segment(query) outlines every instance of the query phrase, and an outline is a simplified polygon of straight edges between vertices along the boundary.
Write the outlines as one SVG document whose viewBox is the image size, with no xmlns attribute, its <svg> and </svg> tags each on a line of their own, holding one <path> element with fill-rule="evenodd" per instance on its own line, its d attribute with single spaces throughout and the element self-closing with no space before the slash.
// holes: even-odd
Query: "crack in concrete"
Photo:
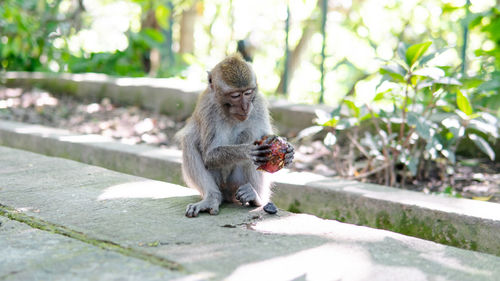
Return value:
<svg viewBox="0 0 500 281">
<path fill-rule="evenodd" d="M 138 251 L 132 248 L 123 246 L 111 241 L 90 237 L 84 233 L 73 230 L 61 225 L 54 224 L 25 214 L 11 207 L 0 204 L 0 215 L 5 217 L 25 224 L 33 228 L 65 236 L 100 248 L 106 250 L 116 252 L 123 255 L 141 260 L 175 271 L 187 272 L 180 264 L 173 261 L 144 252 Z"/>
</svg>

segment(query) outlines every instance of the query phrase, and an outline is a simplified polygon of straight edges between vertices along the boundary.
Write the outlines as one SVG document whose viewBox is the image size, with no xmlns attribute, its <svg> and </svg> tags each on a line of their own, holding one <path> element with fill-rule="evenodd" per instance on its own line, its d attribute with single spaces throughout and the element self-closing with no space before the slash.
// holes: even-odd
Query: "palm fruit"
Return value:
<svg viewBox="0 0 500 281">
<path fill-rule="evenodd" d="M 257 168 L 257 170 L 264 171 L 271 173 L 273 173 L 283 168 L 285 164 L 285 156 L 288 146 L 287 142 L 283 138 L 279 137 L 273 137 L 272 141 L 269 144 L 271 145 L 270 150 L 270 157 L 269 161 L 262 165 Z M 266 143 L 266 140 L 272 136 L 265 136 L 259 140 L 254 142 L 254 144 L 259 145 Z"/>
</svg>

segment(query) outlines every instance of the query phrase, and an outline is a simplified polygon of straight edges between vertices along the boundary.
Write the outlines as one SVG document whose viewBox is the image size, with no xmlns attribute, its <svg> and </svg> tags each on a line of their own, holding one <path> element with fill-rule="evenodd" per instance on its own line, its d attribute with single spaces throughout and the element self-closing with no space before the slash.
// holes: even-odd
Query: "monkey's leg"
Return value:
<svg viewBox="0 0 500 281">
<path fill-rule="evenodd" d="M 249 165 L 244 167 L 244 172 L 246 183 L 240 186 L 236 192 L 235 198 L 243 204 L 241 205 L 246 205 L 248 203 L 253 206 L 260 206 L 265 204 L 269 201 L 270 195 L 270 182 L 267 178 L 265 174 L 261 172 L 256 170 L 255 166 Z"/>
<path fill-rule="evenodd" d="M 195 217 L 200 213 L 198 212 L 203 212 L 207 211 L 211 215 L 217 215 L 219 211 L 219 206 L 222 200 L 222 198 L 220 194 L 213 193 L 209 193 L 200 202 L 189 204 L 186 209 L 186 216 L 189 217 Z"/>
<path fill-rule="evenodd" d="M 197 189 L 201 194 L 203 199 L 199 202 L 188 205 L 185 214 L 188 217 L 196 217 L 201 212 L 207 211 L 212 215 L 218 214 L 220 205 L 222 201 L 222 196 L 220 191 L 213 176 L 205 167 L 201 158 L 201 156 L 194 146 L 190 145 L 186 145 L 183 152 L 183 161 L 182 168 L 184 179 L 188 186 Z"/>
<path fill-rule="evenodd" d="M 247 183 L 239 187 L 236 193 L 235 198 L 242 203 L 243 207 L 247 203 L 249 203 L 254 206 L 258 206 L 262 205 L 262 201 L 258 193 L 257 192 L 250 183 Z"/>
</svg>

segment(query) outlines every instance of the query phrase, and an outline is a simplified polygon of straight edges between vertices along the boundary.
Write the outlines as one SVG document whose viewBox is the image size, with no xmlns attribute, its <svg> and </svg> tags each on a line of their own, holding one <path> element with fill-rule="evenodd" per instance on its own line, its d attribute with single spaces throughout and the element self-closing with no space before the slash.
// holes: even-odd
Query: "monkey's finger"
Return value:
<svg viewBox="0 0 500 281">
<path fill-rule="evenodd" d="M 243 206 L 246 205 L 247 201 L 246 198 L 248 197 L 247 192 L 246 190 L 238 190 L 235 197 Z"/>
<path fill-rule="evenodd" d="M 196 217 L 198 215 L 199 211 L 199 209 L 197 205 L 195 204 L 190 204 L 187 206 L 186 215 L 188 217 Z"/>
<path fill-rule="evenodd" d="M 254 150 L 249 153 L 253 156 L 265 156 L 266 154 L 270 154 L 272 152 L 271 149 L 266 149 L 262 150 Z"/>
<path fill-rule="evenodd" d="M 211 208 L 209 212 L 210 215 L 217 215 L 219 213 L 219 209 L 217 208 Z"/>
<path fill-rule="evenodd" d="M 255 160 L 253 161 L 254 165 L 259 166 L 265 165 L 265 164 L 269 162 L 269 160 L 257 161 Z"/>
<path fill-rule="evenodd" d="M 264 144 L 269 144 L 275 140 L 275 139 L 279 137 L 276 135 L 272 135 L 268 137 L 264 142 Z"/>
<path fill-rule="evenodd" d="M 254 162 L 264 162 L 269 161 L 270 157 L 266 156 L 253 156 L 253 158 L 252 158 Z"/>
<path fill-rule="evenodd" d="M 254 150 L 266 150 L 271 148 L 273 146 L 270 144 L 261 144 L 263 145 L 259 145 L 254 148 Z"/>
<path fill-rule="evenodd" d="M 253 160 L 254 165 L 260 166 L 265 164 L 270 161 L 268 160 L 263 159 L 259 160 Z"/>
</svg>

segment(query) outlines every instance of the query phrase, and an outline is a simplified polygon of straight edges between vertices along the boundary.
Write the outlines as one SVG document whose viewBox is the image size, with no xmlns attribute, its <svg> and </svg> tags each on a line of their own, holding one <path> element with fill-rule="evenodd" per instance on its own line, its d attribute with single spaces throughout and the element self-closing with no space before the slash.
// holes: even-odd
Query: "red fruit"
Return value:
<svg viewBox="0 0 500 281">
<path fill-rule="evenodd" d="M 270 173 L 273 173 L 283 168 L 285 164 L 284 159 L 285 161 L 285 156 L 288 145 L 286 141 L 280 137 L 276 137 L 269 143 L 271 146 L 270 160 L 267 163 L 262 165 L 257 168 L 257 170 L 266 171 Z M 265 143 L 269 136 L 264 136 L 261 140 L 255 141 L 254 144 L 261 145 Z"/>
</svg>

